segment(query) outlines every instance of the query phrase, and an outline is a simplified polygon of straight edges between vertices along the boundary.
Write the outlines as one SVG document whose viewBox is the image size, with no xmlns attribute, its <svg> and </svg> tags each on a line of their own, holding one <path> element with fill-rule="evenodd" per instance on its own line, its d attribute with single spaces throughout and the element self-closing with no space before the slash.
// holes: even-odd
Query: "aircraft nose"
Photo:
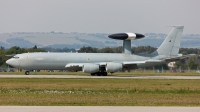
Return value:
<svg viewBox="0 0 200 112">
<path fill-rule="evenodd" d="M 6 65 L 7 64 L 14 67 L 18 67 L 19 66 L 18 61 L 17 61 L 10 59 L 6 61 Z"/>
<path fill-rule="evenodd" d="M 11 63 L 10 59 L 6 61 L 6 64 L 10 65 Z"/>
</svg>

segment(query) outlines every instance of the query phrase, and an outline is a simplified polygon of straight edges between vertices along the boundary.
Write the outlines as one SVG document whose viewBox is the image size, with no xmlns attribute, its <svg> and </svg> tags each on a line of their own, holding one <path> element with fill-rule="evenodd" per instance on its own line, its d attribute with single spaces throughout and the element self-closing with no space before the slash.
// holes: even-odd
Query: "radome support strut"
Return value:
<svg viewBox="0 0 200 112">
<path fill-rule="evenodd" d="M 123 53 L 127 54 L 131 54 L 131 40 L 123 40 Z"/>
</svg>

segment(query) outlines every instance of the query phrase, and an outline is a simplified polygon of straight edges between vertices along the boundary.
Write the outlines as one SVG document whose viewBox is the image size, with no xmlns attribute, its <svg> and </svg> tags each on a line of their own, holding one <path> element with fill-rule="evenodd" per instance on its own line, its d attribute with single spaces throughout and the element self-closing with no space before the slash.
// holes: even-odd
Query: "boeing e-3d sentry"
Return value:
<svg viewBox="0 0 200 112">
<path fill-rule="evenodd" d="M 91 75 L 106 76 L 108 72 L 112 73 L 116 72 L 121 71 L 124 69 L 128 70 L 132 69 L 148 67 L 153 66 L 180 59 L 187 57 L 180 54 L 178 54 L 184 26 L 173 26 L 172 30 L 166 38 L 158 49 L 154 52 L 150 54 L 132 54 L 131 51 L 131 40 L 140 39 L 146 36 L 136 33 L 123 33 L 113 34 L 108 36 L 109 38 L 123 40 L 123 52 L 121 53 L 51 53 L 47 52 L 43 53 L 28 53 L 18 54 L 14 56 L 10 59 L 6 61 L 7 64 L 17 68 L 26 69 L 25 74 L 27 75 L 29 74 L 29 70 L 33 69 L 48 70 L 59 70 L 78 71 L 82 71 L 86 73 L 90 73 Z"/>
</svg>

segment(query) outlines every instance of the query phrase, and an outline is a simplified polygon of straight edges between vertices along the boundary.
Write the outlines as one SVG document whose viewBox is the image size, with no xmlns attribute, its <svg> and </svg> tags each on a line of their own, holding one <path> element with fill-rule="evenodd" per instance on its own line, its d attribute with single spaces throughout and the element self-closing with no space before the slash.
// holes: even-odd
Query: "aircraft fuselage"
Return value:
<svg viewBox="0 0 200 112">
<path fill-rule="evenodd" d="M 13 63 L 9 65 L 11 65 L 15 67 L 24 69 L 28 70 L 32 69 L 51 70 L 51 69 L 56 70 L 66 70 L 65 66 L 70 63 L 94 63 L 98 64 L 102 63 L 113 62 L 121 63 L 125 61 L 138 61 L 147 60 L 153 58 L 149 55 L 150 56 L 142 56 L 130 54 L 114 53 L 44 53 L 40 52 L 42 53 L 25 53 L 16 55 L 17 59 L 16 58 L 12 58 L 5 63 Z M 145 67 L 152 66 L 152 64 L 148 65 L 146 64 L 137 64 L 138 67 Z M 156 66 L 158 64 L 157 62 Z"/>
</svg>

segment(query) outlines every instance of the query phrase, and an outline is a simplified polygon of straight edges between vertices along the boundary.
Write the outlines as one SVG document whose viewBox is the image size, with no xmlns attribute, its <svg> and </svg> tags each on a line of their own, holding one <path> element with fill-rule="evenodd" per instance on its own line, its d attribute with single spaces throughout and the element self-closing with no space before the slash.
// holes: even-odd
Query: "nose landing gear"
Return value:
<svg viewBox="0 0 200 112">
<path fill-rule="evenodd" d="M 29 71 L 25 71 L 25 75 L 29 75 L 31 73 Z"/>
</svg>

